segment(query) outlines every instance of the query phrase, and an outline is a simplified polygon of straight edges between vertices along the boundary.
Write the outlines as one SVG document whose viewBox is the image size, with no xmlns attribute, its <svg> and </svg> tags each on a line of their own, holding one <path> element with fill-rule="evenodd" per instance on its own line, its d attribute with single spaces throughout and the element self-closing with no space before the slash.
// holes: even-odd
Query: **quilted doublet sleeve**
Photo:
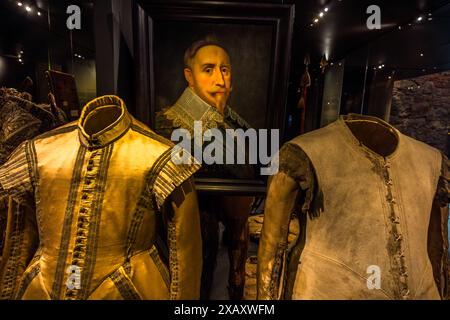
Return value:
<svg viewBox="0 0 450 320">
<path fill-rule="evenodd" d="M 448 261 L 449 261 L 448 252 L 449 248 L 448 237 L 448 227 L 450 191 L 450 162 L 448 158 L 442 154 L 442 158 L 441 171 L 434 199 L 431 213 L 428 234 L 428 252 L 433 269 L 433 273 L 435 281 L 442 299 L 450 299 L 449 294 L 449 279 L 450 273 Z"/>
<path fill-rule="evenodd" d="M 175 164 L 171 159 L 171 149 L 160 157 L 160 163 L 153 189 L 158 207 L 165 206 L 171 214 L 169 215 L 167 223 L 167 240 L 169 248 L 170 294 L 170 299 L 198 299 L 200 292 L 200 285 L 202 265 L 202 247 L 199 214 L 197 198 L 192 175 L 201 167 L 192 160 L 191 164 Z"/>
<path fill-rule="evenodd" d="M 440 207 L 445 207 L 449 204 L 450 200 L 450 160 L 442 153 L 442 158 L 441 171 L 439 180 L 435 197 L 435 201 L 437 201 Z"/>
<path fill-rule="evenodd" d="M 33 189 L 33 171 L 29 164 L 31 143 L 28 141 L 21 144 L 11 155 L 8 160 L 0 169 L 0 190 L 1 196 L 8 198 L 5 238 L 1 264 L 0 269 L 0 299 L 12 299 L 18 287 L 21 277 L 33 255 L 37 245 L 38 237 L 34 208 L 32 201 Z"/>
<path fill-rule="evenodd" d="M 279 156 L 279 172 L 270 178 L 269 182 L 264 214 L 264 220 L 261 238 L 258 253 L 257 292 L 257 298 L 263 300 L 280 299 L 282 295 L 284 279 L 284 275 L 288 262 L 288 242 L 289 224 L 291 220 L 291 216 L 299 204 L 301 208 L 301 212 L 305 213 L 309 211 L 309 207 L 312 200 L 314 185 L 314 175 L 311 163 L 308 158 L 298 146 L 293 144 L 287 143 L 280 149 Z"/>
<path fill-rule="evenodd" d="M 33 171 L 29 163 L 30 155 L 29 157 L 31 141 L 26 141 L 17 147 L 10 156 L 5 164 L 0 167 L 0 184 L 3 197 L 4 196 L 10 196 L 18 202 L 26 201 L 33 192 Z"/>
</svg>

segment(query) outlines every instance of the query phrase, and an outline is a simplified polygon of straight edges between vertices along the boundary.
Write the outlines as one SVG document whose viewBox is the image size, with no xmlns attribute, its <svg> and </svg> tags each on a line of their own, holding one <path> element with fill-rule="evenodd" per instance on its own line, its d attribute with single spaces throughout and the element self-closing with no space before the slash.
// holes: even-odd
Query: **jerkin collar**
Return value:
<svg viewBox="0 0 450 320">
<path fill-rule="evenodd" d="M 377 131 L 367 131 L 367 134 L 374 135 L 390 150 L 389 154 L 383 156 L 386 158 L 392 158 L 397 154 L 399 149 L 402 142 L 401 135 L 399 131 L 394 127 L 385 121 L 379 118 L 372 116 L 351 113 L 347 115 L 341 115 L 336 122 L 342 128 L 345 133 L 345 135 L 353 145 L 360 149 L 359 147 L 362 146 L 368 151 L 377 156 L 382 156 L 376 150 L 372 150 L 371 148 L 364 146 L 365 142 L 358 139 L 349 127 L 348 123 L 353 122 L 357 122 L 372 123 L 377 125 Z M 392 139 L 383 139 L 381 134 L 386 134 L 388 133 L 391 135 Z"/>
<path fill-rule="evenodd" d="M 128 112 L 123 100 L 116 96 L 112 95 L 106 95 L 97 98 L 91 101 L 84 106 L 78 123 L 80 142 L 87 147 L 94 148 L 99 148 L 113 142 L 122 136 L 127 131 L 131 124 L 131 116 Z"/>
</svg>

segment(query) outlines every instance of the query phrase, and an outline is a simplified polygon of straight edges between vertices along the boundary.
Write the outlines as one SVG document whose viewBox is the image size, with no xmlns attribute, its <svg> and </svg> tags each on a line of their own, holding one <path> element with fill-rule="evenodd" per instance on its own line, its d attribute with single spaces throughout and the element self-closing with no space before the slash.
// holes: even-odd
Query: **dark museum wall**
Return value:
<svg viewBox="0 0 450 320">
<path fill-rule="evenodd" d="M 1 0 L 0 5 L 0 86 L 13 87 L 18 87 L 25 77 L 30 77 L 35 85 L 29 90 L 36 102 L 47 102 L 47 96 L 49 88 L 44 72 L 49 69 L 74 74 L 81 105 L 96 96 L 95 71 L 95 56 L 93 24 L 93 10 L 94 4 L 90 1 L 77 0 L 69 1 L 39 0 L 23 2 L 10 0 Z M 66 26 L 67 15 L 66 10 L 69 4 L 79 5 L 82 11 L 81 20 L 82 30 L 69 31 Z M 30 11 L 25 10 L 29 5 Z"/>
<path fill-rule="evenodd" d="M 449 135 L 448 136 L 450 113 L 450 71 L 397 81 L 394 84 L 390 121 L 393 125 L 403 133 L 426 143 L 437 148 L 448 155 L 450 154 L 448 145 Z"/>
</svg>

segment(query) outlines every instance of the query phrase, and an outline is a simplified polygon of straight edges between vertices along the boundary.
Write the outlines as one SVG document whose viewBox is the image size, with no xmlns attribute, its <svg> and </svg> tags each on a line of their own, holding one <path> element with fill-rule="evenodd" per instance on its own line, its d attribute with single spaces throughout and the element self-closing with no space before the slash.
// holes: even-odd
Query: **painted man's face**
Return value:
<svg viewBox="0 0 450 320">
<path fill-rule="evenodd" d="M 222 114 L 232 89 L 231 84 L 231 66 L 228 54 L 220 47 L 212 45 L 208 45 L 199 49 L 194 57 L 191 67 L 184 69 L 185 76 L 191 88 L 202 99 L 209 104 L 217 108 Z"/>
</svg>

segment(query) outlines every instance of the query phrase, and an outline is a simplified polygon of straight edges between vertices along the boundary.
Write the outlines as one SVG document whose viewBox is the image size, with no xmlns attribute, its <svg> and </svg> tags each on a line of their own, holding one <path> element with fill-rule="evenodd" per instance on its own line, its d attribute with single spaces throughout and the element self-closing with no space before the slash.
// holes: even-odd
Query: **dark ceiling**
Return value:
<svg viewBox="0 0 450 320">
<path fill-rule="evenodd" d="M 0 54 L 5 55 L 16 55 L 18 51 L 23 50 L 29 59 L 37 59 L 47 55 L 49 50 L 54 58 L 65 57 L 73 51 L 88 58 L 95 57 L 94 43 L 93 20 L 93 1 L 43 0 L 0 0 Z M 66 26 L 67 15 L 66 10 L 70 4 L 80 5 L 81 11 L 82 29 L 69 32 Z M 28 6 L 30 11 L 24 10 Z"/>
<path fill-rule="evenodd" d="M 398 0 L 392 1 L 356 0 L 299 0 L 294 2 L 296 6 L 295 33 L 294 53 L 300 54 L 311 53 L 311 60 L 318 59 L 325 54 L 330 61 L 346 58 L 346 66 L 355 67 L 365 66 L 367 60 L 370 68 L 385 65 L 386 69 L 395 70 L 398 77 L 414 76 L 418 74 L 450 69 L 450 0 Z M 366 12 L 369 5 L 379 5 L 381 12 L 381 30 L 369 30 L 365 24 L 369 16 Z M 317 23 L 312 22 L 325 7 L 329 9 Z"/>
<path fill-rule="evenodd" d="M 301 67 L 304 54 L 309 53 L 314 64 L 320 61 L 321 56 L 325 54 L 331 62 L 346 58 L 346 66 L 351 67 L 365 66 L 367 59 L 370 67 L 385 65 L 386 70 L 395 70 L 399 77 L 412 76 L 418 74 L 450 69 L 450 0 L 331 0 L 262 0 L 259 2 L 286 3 L 294 3 L 296 12 L 294 30 L 293 56 L 294 69 Z M 13 54 L 25 46 L 30 54 L 47 55 L 47 45 L 55 56 L 63 56 L 75 52 L 90 58 L 95 58 L 93 18 L 93 9 L 95 1 L 41 0 L 23 0 L 42 12 L 42 16 L 30 14 L 18 7 L 16 0 L 1 0 L 0 5 L 0 54 Z M 82 9 L 82 30 L 72 32 L 72 41 L 73 49 L 71 49 L 70 34 L 64 26 L 67 18 L 66 9 L 69 4 L 78 4 Z M 381 10 L 382 30 L 369 30 L 366 26 L 366 21 L 369 16 L 366 12 L 367 6 L 377 4 Z M 324 8 L 329 8 L 317 24 L 312 22 Z M 48 9 L 50 13 L 50 28 L 48 22 Z M 423 15 L 422 22 L 416 19 Z"/>
</svg>

